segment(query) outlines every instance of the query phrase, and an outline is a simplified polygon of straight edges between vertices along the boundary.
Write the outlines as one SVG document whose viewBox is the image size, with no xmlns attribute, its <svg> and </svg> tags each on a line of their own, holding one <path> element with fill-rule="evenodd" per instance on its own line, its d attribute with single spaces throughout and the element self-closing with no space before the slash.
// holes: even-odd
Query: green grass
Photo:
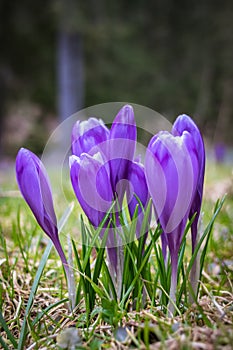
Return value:
<svg viewBox="0 0 233 350">
<path fill-rule="evenodd" d="M 141 242 L 133 241 L 124 247 L 125 262 L 123 272 L 123 287 L 119 294 L 106 262 L 105 251 L 98 241 L 99 233 L 92 230 L 80 216 L 81 212 L 76 202 L 73 210 L 67 212 L 68 202 L 73 201 L 74 197 L 69 186 L 64 188 L 66 201 L 63 196 L 55 195 L 56 207 L 62 228 L 60 234 L 62 243 L 68 257 L 67 235 L 71 233 L 73 252 L 74 275 L 77 288 L 76 298 L 77 306 L 70 312 L 66 282 L 62 266 L 54 249 L 36 223 L 30 211 L 16 190 L 17 186 L 7 176 L 2 180 L 0 198 L 0 343 L 3 349 L 58 349 L 58 344 L 67 343 L 73 339 L 76 349 L 95 349 L 106 348 L 113 349 L 138 348 L 142 349 L 157 348 L 195 349 L 206 344 L 216 349 L 223 349 L 233 343 L 232 329 L 233 315 L 233 262 L 232 258 L 233 240 L 233 187 L 230 181 L 231 171 L 230 166 L 217 166 L 208 164 L 203 207 L 205 228 L 213 215 L 214 201 L 223 196 L 226 190 L 228 194 L 222 209 L 217 216 L 211 235 L 207 229 L 206 234 L 209 238 L 207 251 L 202 244 L 202 249 L 206 254 L 204 262 L 199 297 L 193 305 L 188 302 L 188 294 L 190 293 L 188 272 L 190 268 L 190 231 L 186 236 L 186 243 L 180 251 L 179 275 L 180 277 L 177 310 L 177 315 L 173 318 L 167 317 L 166 306 L 168 301 L 169 279 L 170 270 L 165 268 L 159 244 L 159 230 L 150 230 L 144 254 Z M 60 183 L 54 173 L 54 185 Z M 133 228 L 123 234 L 133 235 Z M 84 244 L 85 238 L 89 237 L 89 246 Z"/>
</svg>

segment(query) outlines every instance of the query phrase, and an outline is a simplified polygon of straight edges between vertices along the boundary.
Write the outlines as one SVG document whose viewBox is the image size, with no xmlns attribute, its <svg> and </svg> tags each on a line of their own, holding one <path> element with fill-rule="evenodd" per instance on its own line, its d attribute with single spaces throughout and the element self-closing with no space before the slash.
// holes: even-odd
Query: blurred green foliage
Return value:
<svg viewBox="0 0 233 350">
<path fill-rule="evenodd" d="M 40 104 L 43 113 L 56 113 L 57 86 L 56 71 L 57 39 L 59 32 L 64 31 L 79 33 L 83 41 L 85 76 L 85 106 L 112 101 L 127 101 L 148 106 L 173 119 L 180 113 L 187 113 L 194 117 L 207 136 L 231 142 L 231 124 L 233 117 L 233 62 L 233 2 L 229 0 L 215 1 L 156 0 L 114 1 L 101 0 L 97 1 L 59 0 L 12 1 L 2 0 L 0 4 L 1 17 L 0 26 L 0 39 L 4 44 L 0 54 L 0 74 L 5 78 L 6 100 L 9 105 L 18 99 L 25 99 Z"/>
</svg>

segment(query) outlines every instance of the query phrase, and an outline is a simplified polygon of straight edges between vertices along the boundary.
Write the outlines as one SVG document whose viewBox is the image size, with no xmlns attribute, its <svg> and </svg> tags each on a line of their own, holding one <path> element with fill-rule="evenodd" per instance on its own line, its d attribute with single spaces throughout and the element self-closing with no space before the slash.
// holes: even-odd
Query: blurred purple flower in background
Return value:
<svg viewBox="0 0 233 350">
<path fill-rule="evenodd" d="M 225 158 L 226 152 L 226 146 L 222 143 L 218 142 L 220 143 L 216 143 L 214 147 L 214 151 L 215 159 L 217 163 L 223 163 Z"/>
<path fill-rule="evenodd" d="M 181 136 L 174 136 L 168 132 L 162 131 L 153 137 L 148 146 L 145 162 L 145 172 L 148 186 L 153 202 L 157 219 L 159 220 L 164 236 L 163 246 L 164 251 L 167 243 L 170 252 L 172 273 L 171 278 L 170 298 L 174 303 L 176 298 L 178 255 L 185 228 L 193 201 L 196 194 L 199 174 L 199 165 L 196 145 L 190 133 L 185 130 Z M 171 314 L 175 311 L 171 302 L 169 308 Z"/>
</svg>

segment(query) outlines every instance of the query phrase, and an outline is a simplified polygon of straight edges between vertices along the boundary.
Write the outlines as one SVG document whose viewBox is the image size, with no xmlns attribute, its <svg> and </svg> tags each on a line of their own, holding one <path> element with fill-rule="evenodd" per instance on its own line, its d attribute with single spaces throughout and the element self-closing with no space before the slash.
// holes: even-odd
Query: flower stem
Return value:
<svg viewBox="0 0 233 350">
<path fill-rule="evenodd" d="M 173 317 L 175 312 L 176 297 L 177 281 L 177 277 L 178 259 L 178 254 L 174 254 L 171 258 L 171 281 L 170 290 L 168 308 L 170 318 L 171 317 Z"/>
<path fill-rule="evenodd" d="M 200 256 L 199 251 L 198 253 L 192 267 L 190 275 L 190 280 L 192 291 L 193 292 L 189 294 L 189 302 L 192 303 L 195 301 L 193 296 L 197 297 L 197 293 L 199 281 L 200 265 Z"/>
<path fill-rule="evenodd" d="M 56 242 L 53 241 L 53 243 L 61 260 L 65 271 L 67 283 L 67 285 L 69 297 L 70 302 L 71 310 L 73 310 L 75 306 L 75 294 L 73 289 L 74 283 L 74 276 L 68 263 L 61 245 L 59 240 L 56 240 Z"/>
<path fill-rule="evenodd" d="M 190 280 L 192 291 L 192 292 L 194 292 L 189 294 L 189 302 L 192 303 L 195 301 L 193 296 L 197 297 L 198 288 L 200 275 L 200 250 L 199 250 L 193 263 L 190 275 Z M 196 246 L 197 243 L 200 239 L 201 235 L 203 231 L 203 218 L 202 220 L 203 214 L 201 214 L 198 221 L 198 225 L 192 230 L 192 254 L 194 253 Z"/>
</svg>

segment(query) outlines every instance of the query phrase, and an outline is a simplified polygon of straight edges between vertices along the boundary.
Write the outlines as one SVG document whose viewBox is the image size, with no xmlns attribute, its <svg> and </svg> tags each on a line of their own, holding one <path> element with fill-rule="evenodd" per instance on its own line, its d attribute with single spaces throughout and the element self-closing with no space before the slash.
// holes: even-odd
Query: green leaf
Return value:
<svg viewBox="0 0 233 350">
<path fill-rule="evenodd" d="M 108 288 L 109 286 L 112 294 L 113 299 L 116 301 L 117 301 L 117 295 L 115 287 L 110 273 L 106 263 L 104 259 L 103 264 L 103 271 L 105 279 L 105 284 L 108 283 Z"/>
<path fill-rule="evenodd" d="M 108 226 L 105 231 L 104 236 L 102 242 L 103 249 L 102 247 L 98 249 L 97 254 L 97 259 L 96 259 L 94 271 L 93 276 L 93 282 L 96 283 L 97 283 L 101 270 L 104 259 L 104 256 L 105 248 L 109 230 L 109 226 Z"/>
<path fill-rule="evenodd" d="M 102 317 L 105 322 L 111 325 L 116 326 L 118 325 L 118 321 L 120 320 L 122 316 L 119 309 L 118 304 L 115 300 L 111 300 L 104 298 L 102 300 Z"/>
<path fill-rule="evenodd" d="M 139 278 L 142 270 L 148 261 L 150 256 L 151 250 L 153 246 L 151 241 L 145 252 L 141 265 L 138 270 L 132 282 L 126 292 L 123 296 L 120 303 L 120 307 L 123 308 L 127 299 L 128 298 L 136 283 L 138 278 Z"/>
</svg>

